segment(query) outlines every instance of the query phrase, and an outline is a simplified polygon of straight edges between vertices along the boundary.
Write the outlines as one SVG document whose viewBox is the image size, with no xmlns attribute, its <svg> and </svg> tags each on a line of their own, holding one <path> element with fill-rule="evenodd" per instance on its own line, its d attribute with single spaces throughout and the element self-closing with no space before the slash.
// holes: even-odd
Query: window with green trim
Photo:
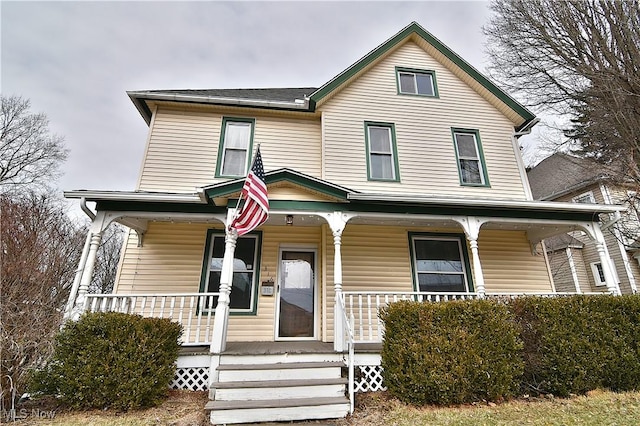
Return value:
<svg viewBox="0 0 640 426">
<path fill-rule="evenodd" d="M 248 313 L 255 312 L 257 280 L 257 274 L 259 270 L 259 260 L 260 234 L 250 234 L 238 237 L 234 254 L 232 290 L 230 296 L 230 312 L 244 312 Z M 214 233 L 210 232 L 208 237 L 205 264 L 203 268 L 203 279 L 201 285 L 201 292 L 218 292 L 220 288 L 220 281 L 225 248 L 225 233 Z M 214 296 L 210 307 L 207 300 L 207 308 L 214 309 L 217 304 L 217 297 Z"/>
<path fill-rule="evenodd" d="M 381 180 L 398 181 L 399 177 L 397 153 L 394 124 L 388 123 L 381 123 L 365 122 L 366 152 L 367 156 L 368 178 L 371 180 Z"/>
<path fill-rule="evenodd" d="M 414 279 L 416 290 L 426 292 L 468 292 L 470 287 L 469 264 L 466 249 L 463 236 L 453 235 L 410 235 L 412 254 L 412 264 L 414 272 Z"/>
<path fill-rule="evenodd" d="M 487 186 L 489 185 L 480 142 L 479 134 L 477 130 L 472 130 L 452 129 L 453 137 L 458 165 L 460 180 L 461 184 L 466 185 Z"/>
<path fill-rule="evenodd" d="M 253 134 L 254 119 L 244 119 L 224 118 L 222 128 L 219 149 L 218 162 L 216 170 L 219 177 L 241 177 L 246 175 L 250 157 Z"/>
<path fill-rule="evenodd" d="M 397 75 L 398 91 L 401 94 L 408 94 L 434 97 L 438 97 L 437 86 L 435 80 L 435 72 L 426 70 L 418 70 L 406 68 L 401 68 L 397 67 L 396 70 Z"/>
</svg>

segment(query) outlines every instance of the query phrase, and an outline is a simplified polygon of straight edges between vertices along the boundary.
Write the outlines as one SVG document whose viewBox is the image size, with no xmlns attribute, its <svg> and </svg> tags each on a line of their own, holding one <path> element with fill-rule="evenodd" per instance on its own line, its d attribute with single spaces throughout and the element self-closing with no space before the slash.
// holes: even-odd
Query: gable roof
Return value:
<svg viewBox="0 0 640 426">
<path fill-rule="evenodd" d="M 552 200 L 566 194 L 591 185 L 599 181 L 608 177 L 608 175 L 602 166 L 589 159 L 581 158 L 562 153 L 556 153 L 544 159 L 537 165 L 528 171 L 527 175 L 534 199 L 541 200 Z"/>
<path fill-rule="evenodd" d="M 147 123 L 150 124 L 151 112 L 145 101 L 161 100 L 183 102 L 256 107 L 315 112 L 316 104 L 325 101 L 328 97 L 347 85 L 374 63 L 395 48 L 410 40 L 430 45 L 446 60 L 477 84 L 478 88 L 486 90 L 485 95 L 504 105 L 519 117 L 516 129 L 522 130 L 535 124 L 535 115 L 497 86 L 433 35 L 427 31 L 416 22 L 412 22 L 398 33 L 377 47 L 319 88 L 245 89 L 177 90 L 132 91 L 127 93 Z"/>
<path fill-rule="evenodd" d="M 273 184 L 285 181 L 292 183 L 297 186 L 331 197 L 343 202 L 347 202 L 347 196 L 357 192 L 345 187 L 320 179 L 305 174 L 292 169 L 282 168 L 265 173 L 265 182 L 267 186 Z M 245 181 L 244 177 L 199 188 L 211 200 L 215 198 L 228 196 L 241 191 Z"/>
</svg>

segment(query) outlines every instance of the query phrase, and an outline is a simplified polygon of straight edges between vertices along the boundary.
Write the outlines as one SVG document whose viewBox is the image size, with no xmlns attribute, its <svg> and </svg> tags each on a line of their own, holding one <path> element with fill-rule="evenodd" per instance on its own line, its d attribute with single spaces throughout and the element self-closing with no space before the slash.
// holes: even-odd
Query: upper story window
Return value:
<svg viewBox="0 0 640 426">
<path fill-rule="evenodd" d="M 467 292 L 470 288 L 469 265 L 467 253 L 463 249 L 464 237 L 455 234 L 410 234 L 410 238 L 415 287 L 417 291 L 430 292 Z"/>
<path fill-rule="evenodd" d="M 485 164 L 478 130 L 460 129 L 453 128 L 452 131 L 458 165 L 460 181 L 462 185 L 479 186 L 489 186 Z"/>
<path fill-rule="evenodd" d="M 219 148 L 218 158 L 216 170 L 216 177 L 242 177 L 246 175 L 250 160 L 253 138 L 253 131 L 255 123 L 255 119 L 237 118 L 225 118 L 223 120 Z"/>
<path fill-rule="evenodd" d="M 594 195 L 592 191 L 589 191 L 572 198 L 574 199 L 571 200 L 575 203 L 595 204 L 596 202 Z"/>
<path fill-rule="evenodd" d="M 257 281 L 257 274 L 259 270 L 261 233 L 257 232 L 238 237 L 234 254 L 232 287 L 230 297 L 230 311 L 238 313 L 255 313 Z M 213 230 L 209 230 L 205 253 L 205 257 L 200 290 L 204 292 L 219 292 L 223 258 L 225 249 L 225 236 L 223 232 L 217 233 Z M 213 297 L 206 304 L 206 308 L 215 309 L 218 297 Z"/>
<path fill-rule="evenodd" d="M 435 71 L 404 68 L 396 67 L 396 73 L 398 88 L 398 93 L 405 94 L 419 95 L 433 97 L 438 97 L 438 93 L 435 76 Z"/>
<path fill-rule="evenodd" d="M 383 123 L 365 122 L 365 131 L 368 179 L 373 180 L 399 181 L 399 177 L 397 151 L 395 137 L 395 126 L 391 123 Z"/>
</svg>

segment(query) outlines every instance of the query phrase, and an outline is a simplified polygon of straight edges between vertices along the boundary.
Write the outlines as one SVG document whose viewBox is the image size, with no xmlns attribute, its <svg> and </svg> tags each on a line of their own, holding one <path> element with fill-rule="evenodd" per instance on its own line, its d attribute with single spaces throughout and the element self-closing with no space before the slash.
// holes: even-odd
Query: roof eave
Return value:
<svg viewBox="0 0 640 426">
<path fill-rule="evenodd" d="M 149 126 L 152 114 L 145 101 L 163 101 L 172 102 L 230 106 L 259 108 L 278 109 L 293 111 L 313 112 L 313 105 L 308 98 L 301 100 L 302 102 L 293 101 L 295 102 L 268 100 L 251 99 L 239 98 L 210 96 L 190 95 L 143 91 L 128 91 L 127 93 L 142 116 Z"/>
<path fill-rule="evenodd" d="M 206 201 L 201 198 L 198 193 L 178 193 L 156 192 L 120 191 L 77 190 L 72 191 L 67 191 L 63 192 L 64 197 L 70 199 L 84 199 L 91 202 L 108 201 L 122 201 L 145 202 L 178 203 L 206 204 Z"/>
<path fill-rule="evenodd" d="M 574 213 L 613 213 L 623 211 L 625 207 L 616 205 L 584 204 L 558 202 L 536 201 L 522 201 L 499 199 L 495 200 L 439 197 L 434 197 L 415 195 L 396 195 L 365 193 L 355 193 L 346 195 L 350 201 L 404 203 L 418 204 L 440 206 L 458 206 L 484 208 L 498 208 L 517 209 L 533 211 L 545 211 L 549 212 L 560 211 Z"/>
</svg>

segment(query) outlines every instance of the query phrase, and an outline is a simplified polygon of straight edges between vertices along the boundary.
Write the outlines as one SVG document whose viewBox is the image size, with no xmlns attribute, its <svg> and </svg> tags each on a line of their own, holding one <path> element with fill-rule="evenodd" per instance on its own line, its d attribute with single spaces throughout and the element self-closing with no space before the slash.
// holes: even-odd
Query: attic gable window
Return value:
<svg viewBox="0 0 640 426">
<path fill-rule="evenodd" d="M 425 96 L 432 97 L 438 97 L 435 75 L 435 71 L 404 68 L 396 67 L 396 73 L 398 89 L 398 94 L 404 94 Z"/>
<path fill-rule="evenodd" d="M 467 129 L 458 129 L 452 128 L 452 132 L 461 185 L 470 186 L 489 186 L 489 184 L 479 133 L 477 130 Z"/>
<path fill-rule="evenodd" d="M 395 137 L 395 126 L 391 123 L 385 123 L 365 122 L 365 132 L 368 180 L 399 181 L 399 175 L 397 153 Z"/>
<path fill-rule="evenodd" d="M 254 119 L 238 118 L 229 118 L 225 117 L 223 120 L 219 146 L 218 157 L 216 171 L 216 177 L 242 177 L 246 175 L 252 150 L 253 136 L 255 121 Z"/>
<path fill-rule="evenodd" d="M 572 198 L 574 199 L 571 200 L 575 203 L 590 204 L 596 204 L 596 201 L 594 195 L 592 191 L 589 191 Z"/>
</svg>

